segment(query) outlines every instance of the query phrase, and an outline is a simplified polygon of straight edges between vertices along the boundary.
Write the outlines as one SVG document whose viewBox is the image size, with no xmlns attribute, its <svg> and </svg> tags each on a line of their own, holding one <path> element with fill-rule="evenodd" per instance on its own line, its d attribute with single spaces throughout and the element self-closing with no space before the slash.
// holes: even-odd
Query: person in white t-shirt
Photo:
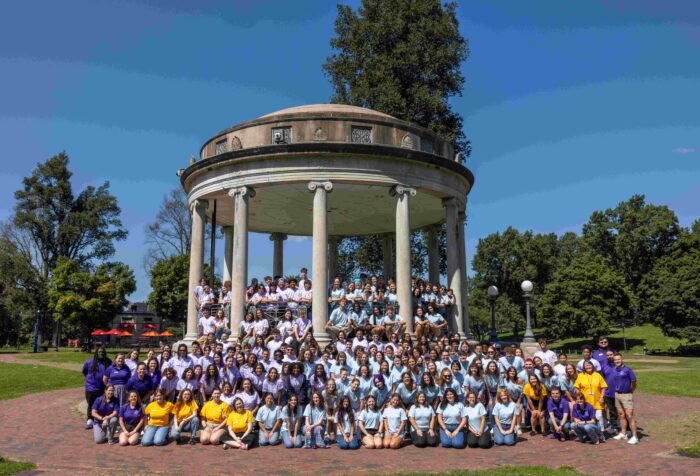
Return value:
<svg viewBox="0 0 700 476">
<path fill-rule="evenodd" d="M 215 318 L 211 315 L 208 307 L 202 308 L 202 317 L 199 318 L 199 336 L 205 336 L 211 333 L 215 332 Z"/>
<path fill-rule="evenodd" d="M 547 344 L 547 339 L 543 337 L 538 340 L 540 349 L 534 353 L 534 357 L 539 357 L 542 361 L 543 364 L 548 364 L 551 366 L 555 366 L 557 359 L 556 353 L 548 349 Z"/>
</svg>

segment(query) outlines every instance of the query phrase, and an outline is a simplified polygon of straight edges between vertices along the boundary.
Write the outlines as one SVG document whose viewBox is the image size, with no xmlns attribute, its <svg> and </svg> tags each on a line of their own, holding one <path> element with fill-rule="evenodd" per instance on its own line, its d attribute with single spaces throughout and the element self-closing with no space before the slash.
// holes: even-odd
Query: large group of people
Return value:
<svg viewBox="0 0 700 476">
<path fill-rule="evenodd" d="M 179 444 L 221 445 L 224 450 L 283 444 L 287 448 L 328 448 L 335 443 L 339 449 L 397 449 L 409 443 L 417 447 L 488 448 L 494 445 L 515 445 L 524 431 L 562 441 L 573 439 L 597 445 L 609 438 L 638 443 L 634 412 L 635 374 L 609 346 L 606 337 L 598 338 L 598 348 L 584 347 L 581 360 L 570 362 L 566 354 L 549 351 L 546 339 L 539 339 L 540 350 L 528 359 L 517 345 L 469 343 L 449 328 L 451 293 L 440 286 L 415 280 L 413 316 L 416 334 L 405 333 L 404 310 L 395 311 L 395 283 L 373 276 L 344 285 L 336 277 L 329 294 L 330 317 L 325 330 L 333 339 L 323 347 L 316 341 L 311 323 L 310 282 L 303 272 L 301 282 L 267 279 L 264 286 L 254 281 L 248 292 L 251 308 L 240 328 L 230 333 L 224 308 L 211 317 L 213 294 L 204 281 L 196 292 L 201 311 L 199 341 L 142 355 L 137 348 L 110 358 L 101 346 L 83 367 L 87 405 L 86 429 L 93 429 L 95 443 L 159 446 L 173 440 Z M 219 301 L 230 302 L 230 292 L 224 285 Z M 223 321 L 221 327 L 209 320 Z"/>
</svg>

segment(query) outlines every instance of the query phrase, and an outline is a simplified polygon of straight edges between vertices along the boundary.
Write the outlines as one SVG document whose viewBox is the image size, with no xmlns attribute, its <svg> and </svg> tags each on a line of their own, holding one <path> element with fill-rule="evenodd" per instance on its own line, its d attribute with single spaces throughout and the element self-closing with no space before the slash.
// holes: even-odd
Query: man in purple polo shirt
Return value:
<svg viewBox="0 0 700 476">
<path fill-rule="evenodd" d="M 613 358 L 615 363 L 614 372 L 615 401 L 621 428 L 620 433 L 613 439 L 620 440 L 627 440 L 627 426 L 628 422 L 633 437 L 628 440 L 628 444 L 638 444 L 637 428 L 633 410 L 633 394 L 636 389 L 637 383 L 637 379 L 635 373 L 628 367 L 624 364 L 622 355 L 616 353 Z"/>
<path fill-rule="evenodd" d="M 598 341 L 598 349 L 594 350 L 592 355 L 593 359 L 597 360 L 602 367 L 606 366 L 608 359 L 607 355 L 608 351 L 610 351 L 608 338 L 605 336 L 599 336 Z"/>
<path fill-rule="evenodd" d="M 613 358 L 615 354 L 612 350 L 608 349 L 606 356 L 606 361 L 602 365 L 602 370 L 601 372 L 608 386 L 604 393 L 605 405 L 607 409 L 607 420 L 609 424 L 611 433 L 616 433 L 618 428 L 618 422 L 617 411 L 615 403 L 615 386 L 614 382 L 616 374 Z"/>
<path fill-rule="evenodd" d="M 547 410 L 549 418 L 549 422 L 552 429 L 551 439 L 555 439 L 559 438 L 562 441 L 568 439 L 570 429 L 569 414 L 569 403 L 567 399 L 563 398 L 559 387 L 552 387 L 549 400 L 547 398 Z"/>
</svg>

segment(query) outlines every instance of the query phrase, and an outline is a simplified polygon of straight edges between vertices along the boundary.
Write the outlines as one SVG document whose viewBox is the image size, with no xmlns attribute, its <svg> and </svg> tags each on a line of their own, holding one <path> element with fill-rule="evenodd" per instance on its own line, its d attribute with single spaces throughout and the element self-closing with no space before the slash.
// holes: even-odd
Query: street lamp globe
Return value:
<svg viewBox="0 0 700 476">
<path fill-rule="evenodd" d="M 524 293 L 528 293 L 532 292 L 533 288 L 534 287 L 532 282 L 528 280 L 526 280 L 521 283 L 521 288 Z"/>
<path fill-rule="evenodd" d="M 498 296 L 499 292 L 498 288 L 496 286 L 492 285 L 488 287 L 487 292 L 489 297 L 494 298 Z"/>
</svg>

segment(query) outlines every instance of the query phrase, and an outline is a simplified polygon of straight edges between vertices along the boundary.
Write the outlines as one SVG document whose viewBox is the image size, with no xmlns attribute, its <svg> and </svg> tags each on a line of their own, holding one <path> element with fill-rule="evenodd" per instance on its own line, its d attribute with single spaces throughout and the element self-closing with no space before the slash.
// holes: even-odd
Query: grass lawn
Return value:
<svg viewBox="0 0 700 476">
<path fill-rule="evenodd" d="M 548 476 L 554 474 L 558 476 L 581 476 L 587 473 L 582 473 L 571 467 L 565 467 L 553 468 L 542 466 L 505 466 L 500 468 L 469 470 L 460 470 L 438 473 L 400 473 L 400 476 L 420 476 L 429 474 L 440 476 Z"/>
<path fill-rule="evenodd" d="M 75 349 L 64 349 L 59 349 L 59 353 L 53 350 L 49 350 L 48 352 L 32 353 L 20 353 L 15 355 L 19 358 L 22 358 L 42 361 L 64 363 L 77 363 L 82 364 L 94 355 L 93 353 L 88 353 L 80 351 L 75 352 Z M 109 358 L 113 358 L 118 351 L 126 352 L 128 349 L 108 349 L 107 354 Z"/>
<path fill-rule="evenodd" d="M 643 353 L 645 345 L 648 350 L 655 349 L 665 351 L 669 349 L 676 349 L 679 345 L 688 343 L 679 339 L 665 336 L 659 328 L 651 324 L 646 324 L 636 327 L 630 327 L 625 329 L 625 336 L 627 343 L 627 353 Z M 552 341 L 550 346 L 554 349 L 575 349 L 580 350 L 583 345 L 592 344 L 592 337 L 587 339 L 574 338 Z M 611 347 L 619 351 L 623 351 L 624 347 L 623 334 L 621 328 L 614 328 L 609 337 L 609 342 Z"/>
<path fill-rule="evenodd" d="M 632 368 L 638 377 L 638 391 L 668 396 L 700 397 L 700 358 L 667 358 L 651 356 L 626 358 L 626 364 Z M 652 363 L 638 361 L 646 359 L 659 361 Z"/>
<path fill-rule="evenodd" d="M 25 471 L 31 470 L 36 468 L 36 464 L 32 463 L 15 461 L 9 460 L 1 456 L 0 457 L 0 476 L 8 476 L 16 474 Z"/>
<path fill-rule="evenodd" d="M 691 446 L 687 447 L 678 448 L 676 453 L 687 456 L 700 457 L 700 442 L 698 442 Z"/>
<path fill-rule="evenodd" d="M 21 364 L 12 364 L 0 362 L 0 373 L 3 377 L 3 385 L 0 385 L 0 400 L 15 398 L 28 394 L 73 387 L 81 387 L 84 383 L 84 378 L 80 372 L 44 366 L 36 366 Z"/>
</svg>

